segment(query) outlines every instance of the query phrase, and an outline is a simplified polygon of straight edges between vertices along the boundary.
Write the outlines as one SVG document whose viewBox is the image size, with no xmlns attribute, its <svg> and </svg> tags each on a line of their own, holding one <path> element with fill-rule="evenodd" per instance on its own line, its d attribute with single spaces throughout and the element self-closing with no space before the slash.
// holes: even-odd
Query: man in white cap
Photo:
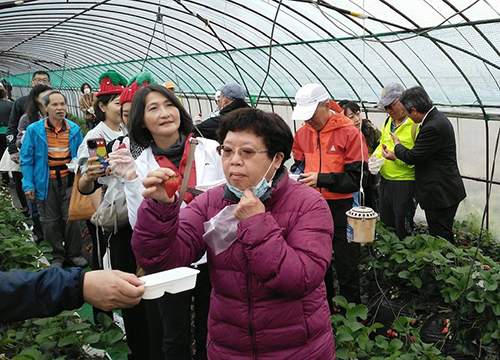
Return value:
<svg viewBox="0 0 500 360">
<path fill-rule="evenodd" d="M 394 161 L 385 160 L 380 168 L 380 162 L 369 162 L 369 168 L 373 175 L 380 171 L 381 177 L 379 192 L 379 206 L 380 220 L 386 225 L 394 228 L 397 236 L 401 239 L 413 234 L 414 225 L 414 217 L 416 206 L 414 199 L 415 170 L 413 165 L 409 165 L 398 159 Z M 381 130 L 382 134 L 379 146 L 375 150 L 373 155 L 382 160 L 384 148 L 393 151 L 394 147 L 391 134 L 397 134 L 404 146 L 409 149 L 413 148 L 418 131 L 418 127 L 409 116 L 403 105 L 399 100 L 404 91 L 403 85 L 391 83 L 383 87 L 381 99 L 376 106 L 384 108 L 388 115 Z"/>
<path fill-rule="evenodd" d="M 330 97 L 326 89 L 321 84 L 308 84 L 299 89 L 295 97 L 297 104 L 292 114 L 292 120 L 305 121 L 305 125 L 298 130 L 294 137 L 293 154 L 295 161 L 300 163 L 304 170 L 299 181 L 318 190 L 326 200 L 330 208 L 334 223 L 334 235 L 333 240 L 334 258 L 340 289 L 340 294 L 350 302 L 360 303 L 360 292 L 358 266 L 360 254 L 360 244 L 347 242 L 347 218 L 346 213 L 353 205 L 353 193 L 359 190 L 361 169 L 366 167 L 362 160 L 368 161 L 368 152 L 364 137 L 348 118 L 344 116 L 342 109 Z M 327 299 L 332 313 L 333 307 L 332 299 L 334 295 L 333 282 L 333 269 L 329 267 L 325 276 L 325 282 L 327 290 Z"/>
<path fill-rule="evenodd" d="M 218 114 L 205 120 L 200 124 L 196 126 L 198 130 L 204 137 L 218 141 L 218 137 L 216 132 L 219 127 L 220 122 L 223 116 L 236 109 L 250 107 L 245 101 L 245 97 L 246 93 L 245 88 L 236 83 L 229 83 L 219 88 L 220 94 L 219 98 L 217 101 L 218 108 L 220 109 Z"/>
</svg>

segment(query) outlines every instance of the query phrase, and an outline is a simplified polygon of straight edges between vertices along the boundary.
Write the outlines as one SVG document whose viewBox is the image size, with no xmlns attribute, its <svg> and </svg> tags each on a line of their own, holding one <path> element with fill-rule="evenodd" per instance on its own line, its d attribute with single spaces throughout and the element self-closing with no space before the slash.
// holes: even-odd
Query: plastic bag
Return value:
<svg viewBox="0 0 500 360">
<path fill-rule="evenodd" d="M 374 175 L 378 174 L 382 166 L 385 162 L 385 158 L 378 159 L 375 155 L 371 155 L 369 159 L 368 166 L 369 170 L 372 175 Z"/>
<path fill-rule="evenodd" d="M 126 197 L 123 183 L 119 181 L 116 177 L 106 177 L 98 179 L 99 182 L 108 185 L 103 199 L 99 207 L 93 215 L 91 221 L 94 225 L 103 227 L 107 231 L 112 231 L 115 233 L 122 227 L 129 224 L 127 207 L 126 202 Z"/>
<path fill-rule="evenodd" d="M 228 249 L 233 242 L 237 239 L 236 233 L 239 220 L 235 218 L 234 211 L 238 205 L 235 204 L 227 206 L 211 219 L 204 223 L 205 235 L 204 233 L 203 238 L 207 244 L 214 252 L 217 255 Z"/>
<path fill-rule="evenodd" d="M 122 141 L 116 140 L 113 144 L 112 151 L 109 155 L 109 164 L 110 168 L 115 176 L 121 181 L 125 181 L 136 171 L 136 167 L 135 162 L 132 155 L 130 151 L 130 141 L 128 137 L 125 137 Z"/>
</svg>

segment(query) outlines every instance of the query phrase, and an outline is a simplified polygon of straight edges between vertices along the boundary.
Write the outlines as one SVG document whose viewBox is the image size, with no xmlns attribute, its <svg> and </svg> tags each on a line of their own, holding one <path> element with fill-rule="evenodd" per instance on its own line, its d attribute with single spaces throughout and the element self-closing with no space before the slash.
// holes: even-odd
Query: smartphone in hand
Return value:
<svg viewBox="0 0 500 360">
<path fill-rule="evenodd" d="M 87 145 L 89 153 L 89 157 L 93 157 L 97 156 L 99 159 L 92 164 L 94 165 L 103 165 L 105 170 L 108 165 L 108 164 L 105 160 L 107 156 L 106 145 L 106 141 L 102 138 L 98 138 L 94 139 L 91 139 L 87 140 Z"/>
</svg>

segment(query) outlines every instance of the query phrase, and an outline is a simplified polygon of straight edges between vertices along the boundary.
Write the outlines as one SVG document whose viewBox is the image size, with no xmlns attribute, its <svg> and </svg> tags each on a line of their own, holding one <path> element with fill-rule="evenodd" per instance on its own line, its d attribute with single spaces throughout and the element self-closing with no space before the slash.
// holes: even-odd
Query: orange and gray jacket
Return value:
<svg viewBox="0 0 500 360">
<path fill-rule="evenodd" d="M 307 123 L 298 130 L 294 137 L 294 142 L 292 150 L 293 156 L 296 162 L 304 162 L 305 168 L 304 172 L 318 172 L 317 190 L 328 200 L 346 199 L 352 197 L 352 193 L 359 190 L 363 156 L 365 164 L 368 160 L 368 152 L 364 137 L 360 132 L 344 114 L 332 112 L 331 116 L 323 129 L 319 132 L 315 130 Z"/>
</svg>

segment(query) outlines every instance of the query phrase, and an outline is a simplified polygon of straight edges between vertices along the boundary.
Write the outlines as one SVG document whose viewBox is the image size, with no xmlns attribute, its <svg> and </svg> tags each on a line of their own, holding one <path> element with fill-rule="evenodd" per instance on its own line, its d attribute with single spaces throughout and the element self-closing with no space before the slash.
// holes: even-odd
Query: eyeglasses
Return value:
<svg viewBox="0 0 500 360">
<path fill-rule="evenodd" d="M 392 103 L 384 107 L 385 110 L 388 111 L 392 110 L 396 104 L 399 99 L 395 99 Z"/>
<path fill-rule="evenodd" d="M 232 148 L 226 145 L 219 145 L 217 148 L 218 154 L 224 158 L 228 158 L 232 157 L 236 151 L 240 157 L 245 160 L 247 160 L 252 159 L 255 155 L 263 153 L 268 153 L 268 151 L 266 150 L 256 150 L 250 147 L 243 147 L 235 149 Z"/>
</svg>

